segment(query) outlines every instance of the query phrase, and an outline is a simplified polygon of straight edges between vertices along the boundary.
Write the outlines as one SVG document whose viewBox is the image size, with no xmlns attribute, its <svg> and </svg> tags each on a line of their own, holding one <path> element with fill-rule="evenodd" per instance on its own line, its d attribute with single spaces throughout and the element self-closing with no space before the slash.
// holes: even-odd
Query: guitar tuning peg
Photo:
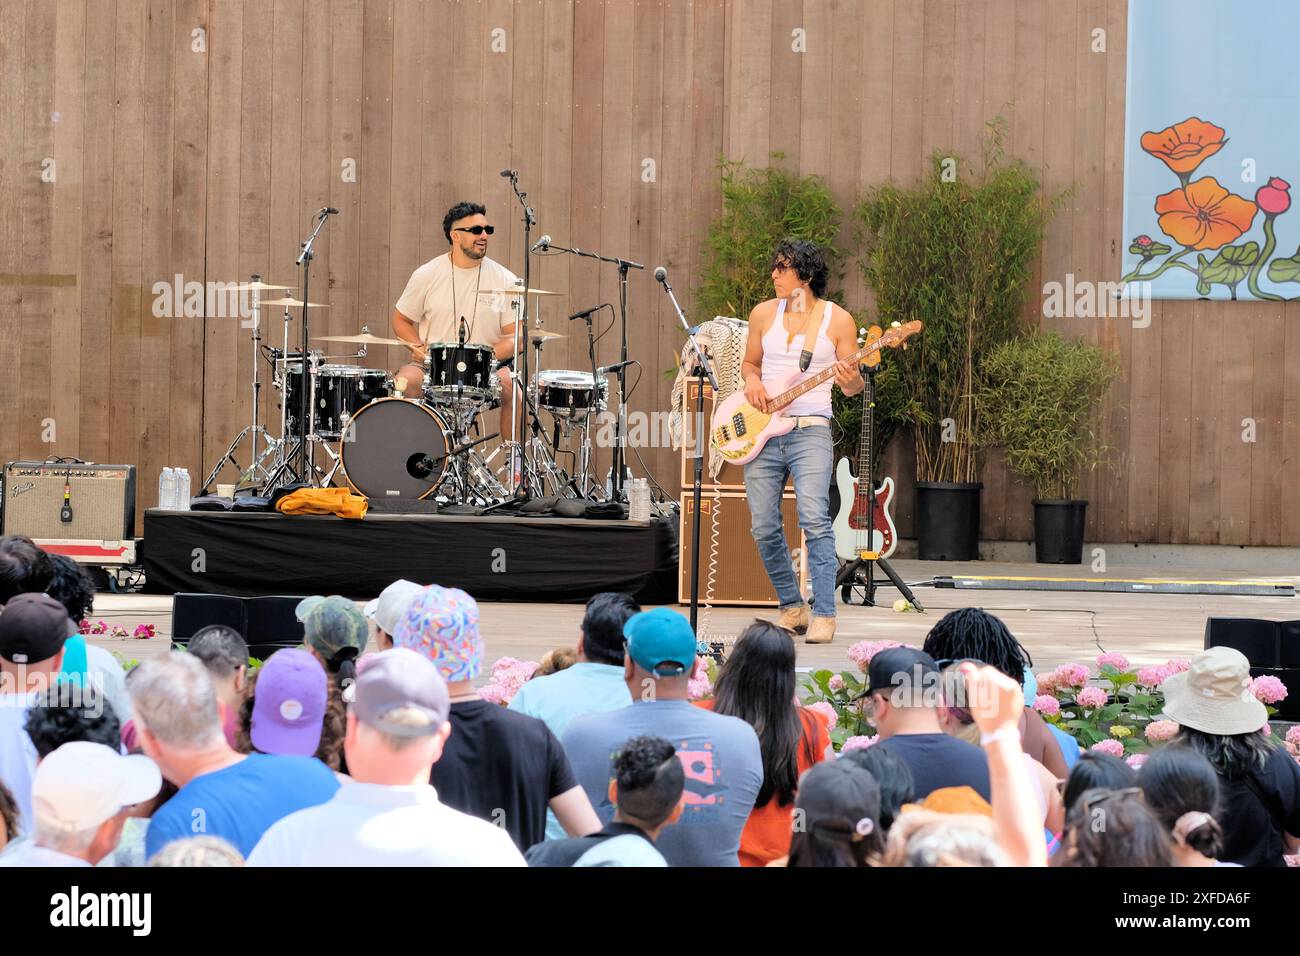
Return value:
<svg viewBox="0 0 1300 956">
<path fill-rule="evenodd" d="M 893 321 L 890 325 L 894 328 L 901 328 L 901 323 L 897 321 Z"/>
</svg>

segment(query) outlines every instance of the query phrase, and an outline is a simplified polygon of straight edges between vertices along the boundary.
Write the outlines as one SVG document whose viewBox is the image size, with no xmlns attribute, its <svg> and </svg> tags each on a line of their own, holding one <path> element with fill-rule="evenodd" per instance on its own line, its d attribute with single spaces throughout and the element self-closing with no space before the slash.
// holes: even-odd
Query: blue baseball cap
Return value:
<svg viewBox="0 0 1300 956">
<path fill-rule="evenodd" d="M 665 606 L 634 615 L 626 621 L 623 632 L 626 639 L 628 653 L 639 666 L 658 677 L 672 677 L 690 673 L 696 654 L 696 639 L 687 618 Z"/>
</svg>

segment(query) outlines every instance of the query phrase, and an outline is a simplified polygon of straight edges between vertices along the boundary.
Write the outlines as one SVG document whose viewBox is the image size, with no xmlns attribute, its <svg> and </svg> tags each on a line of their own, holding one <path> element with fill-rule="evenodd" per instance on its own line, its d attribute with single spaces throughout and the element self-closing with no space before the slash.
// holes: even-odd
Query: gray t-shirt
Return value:
<svg viewBox="0 0 1300 956">
<path fill-rule="evenodd" d="M 636 702 L 623 709 L 578 717 L 570 723 L 561 740 L 574 771 L 604 825 L 611 820 L 615 809 L 607 794 L 612 777 L 611 758 L 628 739 L 647 734 L 664 738 L 676 748 L 685 770 L 684 809 L 680 820 L 662 831 L 655 844 L 670 866 L 738 866 L 740 837 L 764 778 L 758 737 L 751 726 L 738 718 L 715 714 L 684 701 Z"/>
</svg>

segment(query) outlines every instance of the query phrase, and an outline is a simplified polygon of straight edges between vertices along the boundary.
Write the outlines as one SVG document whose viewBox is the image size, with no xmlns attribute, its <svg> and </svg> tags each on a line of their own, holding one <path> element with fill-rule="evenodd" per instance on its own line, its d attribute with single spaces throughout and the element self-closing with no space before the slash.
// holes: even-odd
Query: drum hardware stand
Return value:
<svg viewBox="0 0 1300 956">
<path fill-rule="evenodd" d="M 873 572 L 877 564 L 901 595 L 918 611 L 924 612 L 924 608 L 907 585 L 879 552 L 868 550 L 848 562 L 840 569 L 836 579 L 844 603 L 852 603 L 852 593 L 855 586 L 863 586 L 862 606 L 876 606 L 875 593 L 877 589 Z M 859 484 L 866 482 L 868 501 L 866 533 L 867 548 L 874 548 L 875 495 L 876 489 L 874 465 L 874 444 L 875 378 L 879 368 L 878 364 L 873 366 L 861 366 L 866 385 L 863 394 L 863 414 L 867 420 L 865 462 L 858 477 Z"/>
<path fill-rule="evenodd" d="M 704 400 L 706 380 L 716 394 L 718 390 L 717 380 L 707 356 L 700 346 L 667 280 L 666 272 L 661 268 L 655 270 L 655 276 L 666 292 L 694 353 L 694 374 L 696 378 L 696 441 L 692 450 L 694 459 L 692 493 L 695 518 L 692 531 L 690 622 L 698 637 L 698 624 L 700 564 L 702 479 L 704 456 L 711 443 L 707 440 L 709 432 Z"/>
<path fill-rule="evenodd" d="M 216 463 L 201 487 L 200 494 L 208 494 L 217 476 L 228 462 L 240 469 L 240 465 L 233 455 L 246 436 L 250 441 L 250 467 L 245 471 L 241 469 L 239 484 L 250 482 L 260 484 L 270 473 L 262 464 L 269 454 L 279 454 L 281 442 L 271 436 L 260 420 L 260 388 L 259 364 L 261 339 L 260 330 L 260 289 L 252 289 L 252 331 L 251 340 L 253 348 L 252 383 L 252 422 L 237 435 L 221 458 Z M 266 446 L 259 455 L 257 447 L 259 435 Z M 261 276 L 254 273 L 251 278 L 253 283 L 260 282 Z"/>
<path fill-rule="evenodd" d="M 301 480 L 300 474 L 292 463 L 299 457 L 301 440 L 293 441 L 288 433 L 288 382 L 290 358 L 289 351 L 289 329 L 292 318 L 287 305 L 283 312 L 283 352 L 277 360 L 281 370 L 280 385 L 284 395 L 280 410 L 281 437 L 278 441 L 276 462 L 274 467 L 257 490 L 258 495 L 269 496 L 274 489 L 282 484 L 295 483 Z M 303 362 L 305 377 L 307 364 Z M 283 480 L 287 474 L 288 480 Z"/>
<path fill-rule="evenodd" d="M 627 365 L 623 365 L 617 372 L 619 409 L 615 425 L 615 442 L 613 458 L 610 500 L 626 502 L 626 497 L 623 488 L 625 477 L 625 450 L 627 430 L 626 417 L 626 377 Z M 621 329 L 620 362 L 626 363 L 628 359 L 627 316 L 627 292 L 628 272 L 632 269 L 644 270 L 644 265 L 633 261 L 617 257 L 609 257 L 588 251 L 565 247 L 550 243 L 548 248 L 616 265 L 619 272 L 619 313 Z"/>
<path fill-rule="evenodd" d="M 308 372 L 309 340 L 309 287 L 310 265 L 314 257 L 313 247 L 319 233 L 330 215 L 337 214 L 338 210 L 328 207 L 322 209 L 316 216 L 317 222 L 309 237 L 302 244 L 302 250 L 294 265 L 302 267 L 303 285 L 301 328 L 301 351 L 304 379 L 300 407 L 299 421 L 304 429 L 304 440 L 298 445 L 299 463 L 298 474 L 314 485 L 317 470 L 314 465 L 312 441 L 307 438 L 315 429 L 308 429 L 308 407 L 314 400 L 314 394 L 309 401 L 310 384 L 306 379 Z"/>
</svg>

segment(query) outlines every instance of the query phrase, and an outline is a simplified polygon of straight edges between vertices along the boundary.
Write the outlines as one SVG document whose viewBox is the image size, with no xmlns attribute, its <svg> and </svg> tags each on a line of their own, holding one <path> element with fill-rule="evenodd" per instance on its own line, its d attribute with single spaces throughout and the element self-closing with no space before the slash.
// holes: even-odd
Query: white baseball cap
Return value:
<svg viewBox="0 0 1300 956">
<path fill-rule="evenodd" d="M 97 827 L 126 807 L 149 800 L 158 794 L 162 783 L 160 771 L 151 759 L 141 755 L 123 756 L 104 744 L 82 741 L 65 743 L 45 757 L 38 765 L 32 787 L 32 803 L 35 816 L 42 826 L 70 832 L 90 830 Z"/>
<path fill-rule="evenodd" d="M 413 599 L 426 587 L 405 579 L 399 579 L 384 589 L 378 597 L 368 602 L 364 609 L 364 614 L 366 618 L 374 621 L 378 627 L 386 633 L 392 635 Z"/>
</svg>

